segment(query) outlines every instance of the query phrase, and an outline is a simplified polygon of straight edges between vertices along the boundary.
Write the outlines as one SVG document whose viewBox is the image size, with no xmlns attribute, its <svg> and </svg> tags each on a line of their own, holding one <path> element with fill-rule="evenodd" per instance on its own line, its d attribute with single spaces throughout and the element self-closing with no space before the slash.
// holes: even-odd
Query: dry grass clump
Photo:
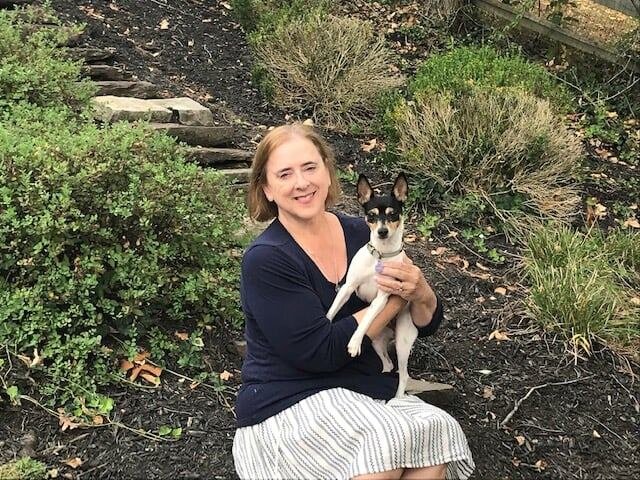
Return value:
<svg viewBox="0 0 640 480">
<path fill-rule="evenodd" d="M 344 129 L 355 124 L 363 126 L 374 114 L 376 100 L 380 94 L 401 84 L 402 80 L 390 71 L 391 53 L 385 46 L 383 37 L 374 32 L 371 24 L 357 19 L 317 14 L 284 24 L 268 35 L 258 35 L 251 39 L 260 75 L 259 83 L 272 102 L 285 109 L 297 111 L 308 110 L 316 122 L 333 128 Z"/>
<path fill-rule="evenodd" d="M 521 233 L 539 220 L 568 221 L 575 212 L 580 199 L 573 177 L 578 168 L 581 151 L 580 143 L 562 124 L 554 114 L 548 102 L 517 89 L 509 88 L 499 88 L 492 90 L 477 89 L 462 97 L 446 93 L 416 94 L 413 101 L 400 101 L 390 115 L 397 137 L 400 166 L 430 183 L 435 183 L 440 190 L 459 196 L 472 195 L 482 198 L 492 209 L 494 214 L 503 221 L 507 231 Z"/>
</svg>

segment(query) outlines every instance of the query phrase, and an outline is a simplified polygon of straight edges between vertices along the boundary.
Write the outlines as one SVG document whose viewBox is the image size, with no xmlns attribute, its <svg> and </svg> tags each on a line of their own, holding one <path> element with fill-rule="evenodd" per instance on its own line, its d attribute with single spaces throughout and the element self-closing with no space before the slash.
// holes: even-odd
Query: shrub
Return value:
<svg viewBox="0 0 640 480">
<path fill-rule="evenodd" d="M 185 162 L 175 142 L 140 125 L 119 124 L 103 128 L 75 119 L 63 109 L 45 109 L 21 106 L 5 114 L 0 123 L 0 343 L 31 357 L 38 351 L 43 363 L 37 368 L 50 378 L 40 389 L 53 402 L 65 402 L 75 396 L 84 396 L 109 380 L 114 367 L 112 354 L 133 356 L 146 333 L 154 326 L 167 325 L 174 329 L 210 325 L 217 330 L 240 321 L 237 286 L 239 274 L 236 233 L 241 230 L 241 216 L 219 175 Z M 124 340 L 124 352 L 113 342 L 112 333 Z"/>
<path fill-rule="evenodd" d="M 384 92 L 400 83 L 400 79 L 389 72 L 390 54 L 384 44 L 383 38 L 375 35 L 370 24 L 356 19 L 316 14 L 304 19 L 299 19 L 278 27 L 270 36 L 252 36 L 251 44 L 256 56 L 256 62 L 269 86 L 272 103 L 285 109 L 308 110 L 317 122 L 336 128 L 344 129 L 353 124 L 363 124 L 373 115 L 377 98 Z"/>
<path fill-rule="evenodd" d="M 605 236 L 599 229 L 594 229 L 585 234 L 576 233 L 567 227 L 552 226 L 538 229 L 529 238 L 524 253 L 524 272 L 531 285 L 530 295 L 526 303 L 528 313 L 545 327 L 562 331 L 575 346 L 590 352 L 592 340 L 599 340 L 622 348 L 635 349 L 640 345 L 640 310 L 638 292 L 640 288 L 640 266 L 638 253 L 640 241 L 638 234 L 616 230 Z M 625 248 L 632 248 L 630 254 Z"/>
<path fill-rule="evenodd" d="M 44 480 L 46 477 L 46 464 L 28 457 L 22 457 L 24 458 L 1 465 L 0 466 L 0 479 L 13 480 Z"/>
<path fill-rule="evenodd" d="M 408 91 L 412 94 L 431 92 L 452 92 L 457 95 L 470 93 L 472 89 L 479 88 L 516 87 L 535 96 L 549 100 L 554 107 L 567 108 L 570 103 L 570 97 L 566 90 L 553 79 L 544 68 L 528 61 L 524 58 L 515 54 L 502 55 L 491 47 L 473 47 L 463 46 L 444 53 L 432 56 L 421 65 L 408 86 Z"/>
<path fill-rule="evenodd" d="M 457 97 L 446 93 L 418 94 L 413 102 L 401 101 L 388 117 L 397 136 L 398 166 L 414 174 L 418 181 L 433 185 L 437 193 L 483 200 L 508 231 L 521 232 L 536 218 L 566 221 L 575 213 L 579 199 L 572 177 L 577 169 L 581 150 L 579 142 L 563 126 L 553 113 L 549 103 L 517 90 L 503 88 L 492 91 L 472 90 L 468 95 Z"/>
<path fill-rule="evenodd" d="M 330 4 L 329 0 L 234 0 L 231 2 L 235 16 L 246 32 L 251 33 L 259 30 L 263 34 L 274 30 L 279 26 L 315 13 L 327 12 L 329 8 Z"/>
<path fill-rule="evenodd" d="M 64 29 L 43 27 L 36 31 L 30 31 L 31 27 L 26 21 L 30 16 L 19 10 L 9 11 L 0 9 L 0 111 L 13 103 L 25 101 L 40 106 L 69 105 L 80 108 L 86 106 L 95 89 L 90 81 L 80 81 L 80 63 L 69 60 L 63 48 L 58 47 L 71 34 L 78 32 L 78 28 Z"/>
</svg>

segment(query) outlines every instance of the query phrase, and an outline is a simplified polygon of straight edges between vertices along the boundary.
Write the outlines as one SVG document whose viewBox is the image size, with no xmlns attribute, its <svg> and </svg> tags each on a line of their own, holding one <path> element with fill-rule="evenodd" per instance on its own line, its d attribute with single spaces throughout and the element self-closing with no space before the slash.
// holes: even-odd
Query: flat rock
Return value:
<svg viewBox="0 0 640 480">
<path fill-rule="evenodd" d="M 88 64 L 82 66 L 81 70 L 83 75 L 95 80 L 104 80 L 119 81 L 124 80 L 128 77 L 121 69 L 113 66 L 100 64 Z"/>
<path fill-rule="evenodd" d="M 94 117 L 99 120 L 106 123 L 111 123 L 119 121 L 128 121 L 145 120 L 153 122 L 170 122 L 172 117 L 172 111 L 152 103 L 146 100 L 128 97 L 108 96 L 93 97 L 92 102 L 94 106 Z"/>
<path fill-rule="evenodd" d="M 217 165 L 234 162 L 248 164 L 251 160 L 253 156 L 253 152 L 238 149 L 207 147 L 192 147 L 187 150 L 187 158 L 192 161 L 204 166 L 211 165 Z"/>
<path fill-rule="evenodd" d="M 211 110 L 188 97 L 176 97 L 178 98 L 158 99 L 151 99 L 150 102 L 178 113 L 178 119 L 181 124 L 193 126 L 209 126 L 213 125 L 213 116 Z"/>
<path fill-rule="evenodd" d="M 236 127 L 226 126 L 191 126 L 173 123 L 151 123 L 152 128 L 165 133 L 189 145 L 195 146 L 212 147 L 221 146 L 230 143 L 234 137 Z"/>
<path fill-rule="evenodd" d="M 67 49 L 67 52 L 70 57 L 76 60 L 83 60 L 87 63 L 108 60 L 113 58 L 116 52 L 116 49 L 112 47 L 102 49 L 90 47 L 74 47 Z"/>
<path fill-rule="evenodd" d="M 452 385 L 410 378 L 407 384 L 406 393 L 414 395 L 420 398 L 427 403 L 440 407 L 444 407 L 452 405 L 458 400 L 459 395 Z"/>
<path fill-rule="evenodd" d="M 117 96 L 133 97 L 145 99 L 156 97 L 158 93 L 158 87 L 150 82 L 142 81 L 99 81 L 94 82 L 98 89 L 97 95 L 102 96 L 110 95 Z"/>
<path fill-rule="evenodd" d="M 225 176 L 228 181 L 233 184 L 244 184 L 249 182 L 249 176 L 251 172 L 251 168 L 239 168 L 235 169 L 217 169 L 216 171 L 220 173 Z"/>
</svg>

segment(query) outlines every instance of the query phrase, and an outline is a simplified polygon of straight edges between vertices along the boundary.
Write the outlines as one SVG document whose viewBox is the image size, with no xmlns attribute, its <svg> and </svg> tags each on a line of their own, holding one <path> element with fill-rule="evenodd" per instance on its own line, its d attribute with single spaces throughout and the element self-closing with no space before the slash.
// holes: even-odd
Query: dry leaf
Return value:
<svg viewBox="0 0 640 480">
<path fill-rule="evenodd" d="M 482 370 L 478 370 L 477 373 L 480 373 L 484 375 L 488 375 L 492 373 L 492 371 L 491 370 L 483 369 Z"/>
<path fill-rule="evenodd" d="M 483 391 L 483 395 L 482 393 L 483 398 L 490 400 L 494 400 L 495 398 L 495 396 L 492 388 L 488 386 L 484 386 Z"/>
<path fill-rule="evenodd" d="M 410 235 L 406 235 L 404 238 L 405 243 L 415 243 L 416 239 L 417 241 L 417 236 L 414 234 L 408 234 Z"/>
<path fill-rule="evenodd" d="M 490 340 L 494 339 L 497 341 L 506 341 L 510 340 L 507 334 L 499 329 L 497 329 L 490 334 L 488 339 Z"/>
<path fill-rule="evenodd" d="M 517 436 L 516 435 L 515 439 L 517 442 L 519 446 L 520 446 L 524 445 L 525 441 L 525 437 L 521 435 Z"/>
<path fill-rule="evenodd" d="M 120 369 L 124 371 L 127 371 L 133 368 L 134 368 L 134 364 L 131 362 L 125 359 L 120 362 Z"/>
<path fill-rule="evenodd" d="M 479 262 L 476 262 L 475 265 L 480 269 L 484 271 L 490 271 L 490 269 Z"/>
<path fill-rule="evenodd" d="M 52 469 L 47 471 L 47 475 L 46 478 L 49 478 L 54 479 L 58 477 L 59 473 L 58 469 L 54 468 Z"/>
<path fill-rule="evenodd" d="M 186 332 L 180 332 L 176 331 L 174 334 L 177 338 L 183 341 L 184 341 L 188 340 L 189 336 L 190 335 Z"/>
<path fill-rule="evenodd" d="M 594 429 L 592 433 L 592 436 L 595 438 L 599 438 L 597 439 L 601 438 L 601 435 Z"/>
<path fill-rule="evenodd" d="M 95 415 L 92 420 L 94 425 L 100 425 L 104 424 L 104 418 L 100 415 Z"/>
<path fill-rule="evenodd" d="M 431 250 L 431 255 L 438 256 L 436 255 L 441 255 L 448 250 L 447 249 L 447 248 L 443 246 L 440 246 L 433 250 Z"/>
<path fill-rule="evenodd" d="M 135 359 L 134 357 L 134 362 L 139 364 L 142 363 L 149 357 L 150 353 L 147 351 L 143 351 L 136 355 Z"/>
<path fill-rule="evenodd" d="M 140 377 L 144 379 L 151 384 L 156 386 L 160 384 L 160 378 L 149 373 L 144 372 L 140 374 Z"/>
<path fill-rule="evenodd" d="M 636 218 L 632 217 L 628 219 L 623 223 L 623 226 L 628 227 L 636 228 L 640 228 L 640 223 Z"/>
<path fill-rule="evenodd" d="M 219 374 L 220 379 L 224 381 L 228 381 L 229 379 L 233 377 L 233 374 L 225 370 Z"/>
<path fill-rule="evenodd" d="M 143 366 L 144 365 L 139 365 L 132 369 L 129 379 L 130 381 L 134 382 L 142 370 Z"/>
<path fill-rule="evenodd" d="M 361 149 L 365 152 L 370 152 L 375 148 L 377 143 L 377 139 L 375 138 L 366 143 L 361 144 Z"/>
<path fill-rule="evenodd" d="M 169 21 L 166 19 L 162 19 L 159 24 L 159 28 L 162 30 L 165 30 L 169 28 Z"/>
<path fill-rule="evenodd" d="M 221 4 L 224 8 L 228 10 L 232 10 L 234 8 L 227 2 L 221 2 Z"/>
<path fill-rule="evenodd" d="M 74 457 L 76 458 L 71 458 L 64 461 L 65 464 L 74 469 L 76 469 L 81 466 L 84 462 L 78 457 Z"/>
<path fill-rule="evenodd" d="M 451 231 L 444 237 L 447 238 L 453 238 L 458 236 L 458 232 L 456 231 Z"/>
<path fill-rule="evenodd" d="M 494 293 L 496 293 L 502 295 L 506 295 L 507 291 L 508 290 L 504 287 L 498 287 L 494 289 Z"/>
<path fill-rule="evenodd" d="M 488 273 L 481 273 L 470 271 L 467 272 L 467 274 L 472 277 L 484 280 L 489 280 L 491 277 L 492 276 Z"/>
<path fill-rule="evenodd" d="M 540 471 L 541 471 L 545 469 L 548 466 L 546 461 L 540 459 L 533 465 Z"/>
<path fill-rule="evenodd" d="M 475 302 L 478 303 L 484 303 L 486 300 L 486 298 L 482 296 L 475 298 Z"/>
<path fill-rule="evenodd" d="M 464 259 L 459 256 L 453 256 L 455 257 L 451 257 L 443 259 L 444 262 L 456 265 L 457 266 L 463 270 L 467 270 L 469 266 L 469 262 L 465 259 Z"/>
<path fill-rule="evenodd" d="M 59 409 L 60 416 L 59 419 L 59 426 L 61 426 L 61 431 L 63 431 L 68 430 L 66 429 L 72 430 L 80 426 L 79 425 L 79 424 L 74 422 L 72 419 L 63 414 L 64 410 L 63 409 Z"/>
<path fill-rule="evenodd" d="M 517 459 L 519 458 L 514 457 L 511 461 L 512 464 L 517 467 L 521 464 L 521 460 Z"/>
</svg>

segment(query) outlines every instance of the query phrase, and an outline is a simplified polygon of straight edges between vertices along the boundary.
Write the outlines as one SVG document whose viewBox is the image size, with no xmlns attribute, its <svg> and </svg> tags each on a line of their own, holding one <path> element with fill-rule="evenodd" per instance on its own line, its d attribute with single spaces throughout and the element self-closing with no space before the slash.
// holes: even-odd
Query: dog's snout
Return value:
<svg viewBox="0 0 640 480">
<path fill-rule="evenodd" d="M 385 226 L 380 226 L 382 227 L 378 228 L 378 236 L 381 238 L 386 238 L 388 235 L 389 231 L 387 227 Z"/>
</svg>

